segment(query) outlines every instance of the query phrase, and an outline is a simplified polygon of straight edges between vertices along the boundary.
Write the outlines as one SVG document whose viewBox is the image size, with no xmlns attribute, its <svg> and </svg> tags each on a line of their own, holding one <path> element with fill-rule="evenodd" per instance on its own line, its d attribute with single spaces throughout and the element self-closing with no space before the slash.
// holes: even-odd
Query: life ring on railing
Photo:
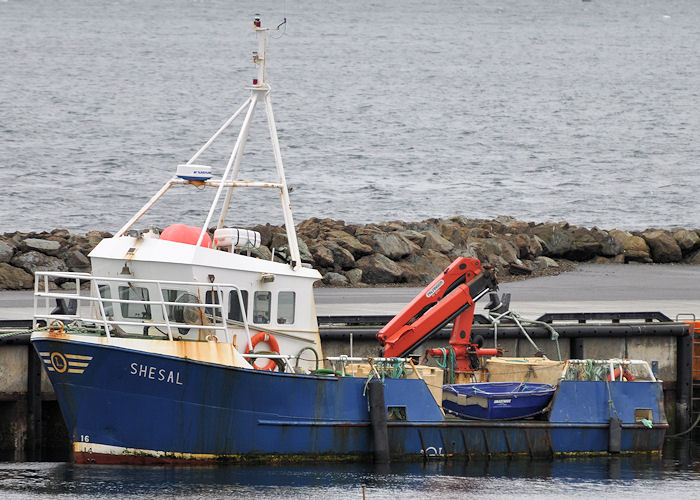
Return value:
<svg viewBox="0 0 700 500">
<path fill-rule="evenodd" d="M 619 380 L 621 375 L 622 375 L 624 381 L 635 381 L 634 375 L 625 367 L 622 369 L 619 367 L 614 370 L 612 379 L 610 375 L 608 375 L 607 380 L 610 381 L 615 380 Z"/>
<path fill-rule="evenodd" d="M 254 351 L 257 344 L 264 342 L 268 344 L 272 352 L 275 352 L 279 354 L 280 350 L 278 342 L 273 335 L 267 332 L 260 332 L 251 337 L 251 344 L 246 347 L 245 353 L 248 354 Z M 273 371 L 278 366 L 274 359 L 269 359 L 269 362 L 265 366 L 261 367 L 257 366 L 253 360 L 253 368 L 260 370 Z"/>
</svg>

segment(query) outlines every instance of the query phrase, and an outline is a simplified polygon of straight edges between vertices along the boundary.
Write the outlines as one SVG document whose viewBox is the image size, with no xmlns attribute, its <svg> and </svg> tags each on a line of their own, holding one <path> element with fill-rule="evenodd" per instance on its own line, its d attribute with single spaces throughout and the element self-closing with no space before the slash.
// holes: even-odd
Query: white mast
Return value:
<svg viewBox="0 0 700 500">
<path fill-rule="evenodd" d="M 265 109 L 278 179 L 274 186 L 280 189 L 280 194 L 290 257 L 292 267 L 296 269 L 301 266 L 301 261 L 292 213 L 288 189 L 285 176 L 275 121 L 270 98 L 271 88 L 266 80 L 265 65 L 266 61 L 267 33 L 272 28 L 262 28 L 260 17 L 257 13 L 254 18 L 253 26 L 258 38 L 258 51 L 253 52 L 253 60 L 257 68 L 257 77 L 250 88 L 251 94 L 249 108 L 222 180 L 230 182 L 219 219 L 217 227 L 223 227 L 231 200 L 233 188 L 237 186 L 241 160 L 247 139 L 255 108 L 258 102 L 262 101 Z M 200 244 L 209 224 L 222 190 L 224 183 L 220 185 L 197 244 Z"/>
<path fill-rule="evenodd" d="M 190 166 L 214 141 L 244 110 L 245 117 L 236 141 L 220 181 L 216 180 L 191 180 L 175 177 L 171 179 L 118 231 L 117 236 L 122 236 L 141 218 L 170 187 L 177 184 L 193 184 L 199 186 L 217 187 L 217 191 L 206 219 L 201 229 L 197 244 L 200 245 L 213 218 L 213 215 L 224 188 L 228 187 L 217 227 L 223 227 L 231 200 L 233 188 L 242 187 L 274 188 L 279 189 L 291 263 L 293 269 L 301 268 L 301 261 L 288 190 L 270 96 L 271 88 L 266 79 L 265 66 L 267 42 L 267 31 L 279 29 L 261 27 L 260 15 L 255 14 L 253 26 L 258 38 L 258 50 L 253 52 L 253 60 L 257 69 L 257 78 L 253 79 L 253 85 L 248 87 L 252 94 L 225 123 L 197 152 L 185 165 Z M 270 182 L 263 182 L 238 180 L 241 161 L 256 107 L 260 101 L 264 105 L 278 179 Z"/>
</svg>

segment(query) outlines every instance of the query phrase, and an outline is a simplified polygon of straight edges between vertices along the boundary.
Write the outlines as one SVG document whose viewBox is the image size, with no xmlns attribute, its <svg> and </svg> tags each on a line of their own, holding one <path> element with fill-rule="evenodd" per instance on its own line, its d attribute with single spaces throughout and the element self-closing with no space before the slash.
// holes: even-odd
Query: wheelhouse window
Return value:
<svg viewBox="0 0 700 500">
<path fill-rule="evenodd" d="M 199 308 L 194 306 L 176 305 L 170 304 L 166 306 L 168 317 L 171 322 L 182 323 L 193 323 L 192 315 L 197 316 L 199 315 Z M 175 302 L 187 304 L 199 303 L 198 297 L 184 290 L 168 289 L 163 289 L 163 295 L 165 302 Z"/>
<path fill-rule="evenodd" d="M 270 322 L 271 302 L 271 292 L 267 291 L 258 291 L 254 293 L 253 316 L 253 322 L 260 324 L 267 324 Z"/>
<path fill-rule="evenodd" d="M 239 301 L 237 291 L 234 290 L 229 292 L 228 313 L 228 319 L 236 321 L 243 321 L 243 315 L 242 315 Z M 205 302 L 208 304 L 219 304 L 219 296 L 217 291 L 208 290 L 205 295 Z M 221 308 L 209 307 L 206 310 L 206 314 L 212 317 L 221 318 Z M 241 294 L 246 315 L 248 311 L 248 290 L 241 290 Z"/>
<path fill-rule="evenodd" d="M 207 290 L 205 296 L 205 304 L 213 304 L 217 305 L 220 304 L 219 298 L 219 294 L 217 290 Z M 205 310 L 207 315 L 212 318 L 221 318 L 221 307 L 207 307 Z"/>
<path fill-rule="evenodd" d="M 137 303 L 120 303 L 123 318 L 144 319 L 151 319 L 151 308 L 149 304 Z M 123 300 L 146 301 L 150 300 L 148 289 L 143 287 L 129 286 L 121 286 L 118 288 L 119 294 L 119 298 Z"/>
<path fill-rule="evenodd" d="M 235 289 L 229 293 L 229 311 L 228 315 L 229 319 L 236 321 L 243 322 L 243 316 L 240 305 L 238 293 Z M 245 313 L 247 318 L 248 308 L 248 290 L 241 290 L 241 296 L 243 303 Z"/>
<path fill-rule="evenodd" d="M 98 286 L 99 293 L 101 298 L 106 299 L 111 299 L 111 290 L 109 284 L 102 284 Z M 103 306 L 105 315 L 110 318 L 114 316 L 113 307 L 113 303 L 110 301 L 102 301 Z"/>
<path fill-rule="evenodd" d="M 277 322 L 279 324 L 290 324 L 294 323 L 295 317 L 295 292 L 283 291 L 278 293 Z"/>
</svg>

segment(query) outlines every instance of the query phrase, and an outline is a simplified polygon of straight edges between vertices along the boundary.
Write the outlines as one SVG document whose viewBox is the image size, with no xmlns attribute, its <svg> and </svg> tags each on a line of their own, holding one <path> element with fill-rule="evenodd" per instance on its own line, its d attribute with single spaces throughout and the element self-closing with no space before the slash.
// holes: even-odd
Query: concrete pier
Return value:
<svg viewBox="0 0 700 500">
<path fill-rule="evenodd" d="M 555 276 L 544 277 L 499 284 L 499 293 L 512 293 L 511 309 L 526 317 L 535 318 L 545 313 L 572 312 L 659 311 L 674 319 L 680 314 L 694 314 L 700 317 L 700 266 L 659 264 L 642 265 L 626 264 L 593 265 L 584 263 L 572 271 Z M 385 288 L 323 288 L 315 290 L 318 315 L 375 314 L 395 314 L 419 292 L 422 288 L 386 287 Z M 483 312 L 484 302 L 477 303 L 477 312 Z"/>
</svg>

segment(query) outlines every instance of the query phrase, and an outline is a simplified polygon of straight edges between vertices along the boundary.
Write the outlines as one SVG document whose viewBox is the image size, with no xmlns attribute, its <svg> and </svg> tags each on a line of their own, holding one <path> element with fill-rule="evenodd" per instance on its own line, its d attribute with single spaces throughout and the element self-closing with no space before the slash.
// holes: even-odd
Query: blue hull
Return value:
<svg viewBox="0 0 700 500">
<path fill-rule="evenodd" d="M 121 463 L 156 463 L 320 459 L 354 460 L 371 458 L 373 451 L 372 433 L 364 378 L 295 375 L 234 368 L 104 345 L 40 338 L 32 341 L 50 369 L 49 374 L 73 442 L 76 462 Z M 608 413 L 606 384 L 593 382 L 563 382 L 554 400 L 549 421 L 456 421 L 446 420 L 422 379 L 386 379 L 384 385 L 387 413 L 400 419 L 387 422 L 391 457 L 406 459 L 436 456 L 510 454 L 548 455 L 571 452 L 605 452 L 608 447 Z M 609 383 L 623 423 L 622 451 L 660 451 L 667 425 L 662 410 L 660 383 Z M 652 408 L 654 427 L 650 429 L 634 422 L 634 408 Z M 76 370 L 72 359 L 88 359 Z M 61 359 L 68 360 L 68 367 L 63 367 Z"/>
</svg>

